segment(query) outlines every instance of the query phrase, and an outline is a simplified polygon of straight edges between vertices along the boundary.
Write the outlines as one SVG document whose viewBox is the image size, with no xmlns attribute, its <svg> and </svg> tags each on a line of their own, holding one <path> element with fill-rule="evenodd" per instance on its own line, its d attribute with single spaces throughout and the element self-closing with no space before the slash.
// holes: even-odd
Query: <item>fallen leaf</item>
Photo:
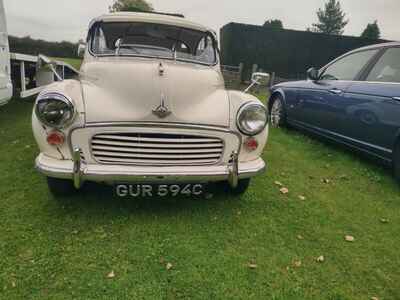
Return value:
<svg viewBox="0 0 400 300">
<path fill-rule="evenodd" d="M 326 184 L 329 184 L 331 181 L 328 179 L 322 179 L 322 182 Z"/>
<path fill-rule="evenodd" d="M 321 263 L 325 261 L 325 260 L 324 256 L 320 256 L 316 259 L 318 260 L 316 261 Z"/>
<path fill-rule="evenodd" d="M 298 198 L 303 201 L 306 200 L 306 197 L 302 195 L 301 194 Z"/>
<path fill-rule="evenodd" d="M 14 289 L 16 286 L 16 284 L 13 280 L 11 284 Z"/>
<path fill-rule="evenodd" d="M 282 187 L 283 185 L 281 182 L 277 181 L 275 181 L 274 184 L 278 186 Z"/>
<path fill-rule="evenodd" d="M 298 268 L 301 267 L 302 263 L 301 261 L 295 261 L 294 264 L 294 266 Z"/>
<path fill-rule="evenodd" d="M 384 218 L 382 218 L 381 220 L 380 218 L 380 222 L 385 224 L 389 223 L 389 220 Z"/>
<path fill-rule="evenodd" d="M 115 275 L 114 271 L 111 271 L 107 276 L 107 278 L 111 279 L 115 277 Z"/>
<path fill-rule="evenodd" d="M 377 297 L 371 297 L 371 300 L 379 300 L 379 298 Z"/>
<path fill-rule="evenodd" d="M 167 263 L 166 268 L 167 270 L 171 270 L 173 267 L 174 266 L 170 263 Z"/>
<path fill-rule="evenodd" d="M 251 269 L 256 269 L 258 267 L 257 264 L 253 263 L 249 263 L 248 267 Z"/>
<path fill-rule="evenodd" d="M 304 237 L 301 235 L 297 235 L 297 239 L 302 240 L 304 240 Z"/>
<path fill-rule="evenodd" d="M 355 238 L 353 236 L 347 235 L 346 234 L 345 239 L 346 241 L 350 242 L 354 242 Z"/>
<path fill-rule="evenodd" d="M 281 188 L 280 191 L 282 194 L 286 194 L 290 192 L 289 191 L 287 188 Z"/>
</svg>

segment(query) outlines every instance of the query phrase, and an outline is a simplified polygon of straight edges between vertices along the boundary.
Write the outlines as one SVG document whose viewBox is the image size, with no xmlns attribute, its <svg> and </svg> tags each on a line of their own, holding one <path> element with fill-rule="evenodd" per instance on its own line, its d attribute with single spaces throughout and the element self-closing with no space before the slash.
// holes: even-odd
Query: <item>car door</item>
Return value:
<svg viewBox="0 0 400 300">
<path fill-rule="evenodd" d="M 322 69 L 319 80 L 309 80 L 304 88 L 300 89 L 297 100 L 297 119 L 310 129 L 318 131 L 324 134 L 339 134 L 343 131 L 341 127 L 341 122 L 343 118 L 343 95 L 354 79 L 358 78 L 367 64 L 378 53 L 377 49 L 368 50 L 350 53 L 334 61 L 326 67 Z"/>
<path fill-rule="evenodd" d="M 345 107 L 346 119 L 344 123 L 346 129 L 345 134 L 349 139 L 350 142 L 364 149 L 382 157 L 391 159 L 392 151 L 395 141 L 399 133 L 400 125 L 400 47 L 385 48 L 378 60 L 368 68 L 361 80 L 352 84 L 347 91 L 344 96 L 346 104 Z"/>
</svg>

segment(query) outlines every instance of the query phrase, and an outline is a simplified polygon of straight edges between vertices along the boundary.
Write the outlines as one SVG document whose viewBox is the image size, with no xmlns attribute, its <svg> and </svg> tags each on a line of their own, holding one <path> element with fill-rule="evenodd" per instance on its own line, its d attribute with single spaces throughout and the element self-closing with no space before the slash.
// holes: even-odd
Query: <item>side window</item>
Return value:
<svg viewBox="0 0 400 300">
<path fill-rule="evenodd" d="M 400 83 L 400 48 L 391 48 L 386 51 L 373 68 L 365 81 L 382 82 L 391 82 Z"/>
<path fill-rule="evenodd" d="M 349 81 L 354 80 L 359 73 L 364 67 L 373 57 L 379 50 L 371 50 L 358 52 L 347 56 L 335 62 L 327 68 L 321 76 L 321 80 L 347 80 Z"/>
</svg>

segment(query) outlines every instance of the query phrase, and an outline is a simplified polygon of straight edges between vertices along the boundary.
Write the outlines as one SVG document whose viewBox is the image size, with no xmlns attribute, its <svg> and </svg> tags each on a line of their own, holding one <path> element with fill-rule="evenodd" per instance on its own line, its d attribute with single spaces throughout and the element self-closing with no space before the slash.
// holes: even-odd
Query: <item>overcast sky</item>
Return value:
<svg viewBox="0 0 400 300">
<path fill-rule="evenodd" d="M 324 5 L 325 0 L 249 0 L 245 1 L 225 0 L 150 0 L 157 11 L 183 13 L 188 19 L 199 22 L 217 30 L 224 25 L 230 22 L 235 22 L 251 24 L 262 24 L 267 19 L 282 19 L 285 28 L 289 29 L 304 30 L 316 21 L 316 10 Z M 4 0 L 6 9 L 9 33 L 18 36 L 28 36 L 53 41 L 66 40 L 76 42 L 81 38 L 85 37 L 88 24 L 92 18 L 107 12 L 112 0 Z M 345 34 L 359 36 L 368 23 L 378 20 L 383 39 L 400 40 L 400 0 L 341 0 L 342 6 L 351 21 L 346 27 Z"/>
</svg>

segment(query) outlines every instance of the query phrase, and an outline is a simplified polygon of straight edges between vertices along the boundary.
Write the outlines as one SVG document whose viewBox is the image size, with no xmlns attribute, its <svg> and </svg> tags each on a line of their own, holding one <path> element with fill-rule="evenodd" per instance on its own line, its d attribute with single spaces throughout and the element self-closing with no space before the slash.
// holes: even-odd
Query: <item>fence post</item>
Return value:
<svg viewBox="0 0 400 300">
<path fill-rule="evenodd" d="M 239 66 L 239 83 L 241 83 L 243 79 L 242 77 L 244 68 L 244 63 L 240 63 Z"/>
<path fill-rule="evenodd" d="M 275 80 L 275 76 L 276 76 L 275 72 L 272 72 L 270 82 L 270 86 L 271 88 L 274 84 Z"/>
<path fill-rule="evenodd" d="M 258 68 L 258 65 L 257 64 L 253 64 L 252 70 L 252 74 L 257 72 Z"/>
</svg>

